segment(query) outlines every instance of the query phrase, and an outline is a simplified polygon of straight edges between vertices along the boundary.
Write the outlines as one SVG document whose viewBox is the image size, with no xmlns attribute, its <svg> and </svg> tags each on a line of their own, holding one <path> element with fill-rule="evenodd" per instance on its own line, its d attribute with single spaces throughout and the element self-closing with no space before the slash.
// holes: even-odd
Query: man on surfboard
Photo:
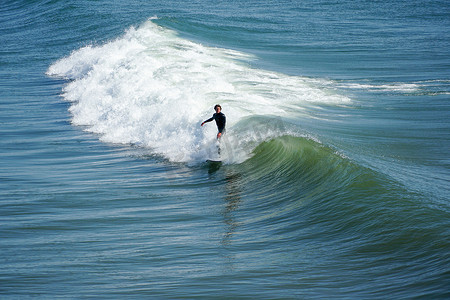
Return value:
<svg viewBox="0 0 450 300">
<path fill-rule="evenodd" d="M 201 125 L 202 127 L 205 123 L 210 122 L 215 119 L 218 130 L 217 139 L 219 139 L 225 132 L 226 117 L 225 116 L 221 111 L 221 106 L 218 104 L 214 106 L 214 110 L 216 111 L 210 119 L 208 119 L 201 123 Z"/>
</svg>

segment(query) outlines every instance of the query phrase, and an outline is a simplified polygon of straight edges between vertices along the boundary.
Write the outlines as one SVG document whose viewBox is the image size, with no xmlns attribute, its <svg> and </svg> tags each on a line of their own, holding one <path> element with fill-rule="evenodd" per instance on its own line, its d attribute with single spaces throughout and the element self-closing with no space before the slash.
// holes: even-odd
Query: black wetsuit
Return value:
<svg viewBox="0 0 450 300">
<path fill-rule="evenodd" d="M 210 122 L 213 120 L 215 120 L 219 133 L 224 133 L 225 131 L 226 118 L 224 114 L 221 112 L 217 113 L 214 113 L 212 117 L 204 122 L 205 123 Z"/>
</svg>

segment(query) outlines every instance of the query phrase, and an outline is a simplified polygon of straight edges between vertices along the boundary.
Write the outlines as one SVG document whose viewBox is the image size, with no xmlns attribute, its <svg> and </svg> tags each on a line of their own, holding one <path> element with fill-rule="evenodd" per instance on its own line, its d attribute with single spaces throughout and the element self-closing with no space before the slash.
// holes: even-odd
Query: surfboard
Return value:
<svg viewBox="0 0 450 300">
<path fill-rule="evenodd" d="M 206 161 L 205 166 L 207 167 L 209 175 L 210 174 L 212 174 L 216 172 L 222 167 L 222 163 L 221 161 L 207 160 Z"/>
<path fill-rule="evenodd" d="M 206 162 L 209 163 L 222 163 L 222 161 L 220 160 L 215 160 L 207 159 Z"/>
</svg>

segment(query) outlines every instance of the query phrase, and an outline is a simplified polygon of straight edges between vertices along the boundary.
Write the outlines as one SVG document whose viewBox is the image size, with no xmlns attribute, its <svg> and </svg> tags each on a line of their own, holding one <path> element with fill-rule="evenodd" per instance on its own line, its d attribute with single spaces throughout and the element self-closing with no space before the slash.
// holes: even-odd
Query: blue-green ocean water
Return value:
<svg viewBox="0 0 450 300">
<path fill-rule="evenodd" d="M 448 1 L 351 1 L 347 0 L 263 1 L 131 1 L 3 0 L 0 7 L 0 297 L 18 299 L 33 297 L 103 298 L 310 299 L 349 298 L 364 299 L 409 298 L 441 299 L 450 298 L 450 168 L 450 5 Z M 220 143 L 223 164 L 205 163 L 216 155 L 215 124 L 199 125 L 212 115 L 215 103 L 220 103 L 227 118 L 227 133 Z"/>
</svg>

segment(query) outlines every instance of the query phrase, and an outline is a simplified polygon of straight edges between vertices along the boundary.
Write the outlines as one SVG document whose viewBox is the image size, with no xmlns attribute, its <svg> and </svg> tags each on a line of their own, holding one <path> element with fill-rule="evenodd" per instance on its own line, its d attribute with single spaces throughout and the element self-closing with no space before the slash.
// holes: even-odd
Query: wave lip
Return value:
<svg viewBox="0 0 450 300">
<path fill-rule="evenodd" d="M 245 118 L 254 115 L 270 115 L 280 117 L 293 117 L 304 111 L 307 106 L 313 104 L 335 104 L 349 103 L 350 99 L 325 89 L 320 81 L 297 76 L 291 76 L 250 67 L 247 63 L 251 56 L 237 51 L 204 46 L 179 37 L 174 31 L 162 27 L 149 20 L 137 28 L 131 27 L 123 36 L 99 46 L 86 46 L 61 59 L 50 66 L 46 74 L 70 80 L 63 90 L 63 97 L 72 103 L 70 111 L 73 115 L 73 124 L 87 127 L 88 131 L 99 134 L 105 142 L 139 145 L 150 149 L 154 153 L 176 162 L 190 162 L 203 161 L 208 157 L 215 134 L 215 125 L 200 128 L 201 121 L 212 116 L 214 104 L 220 103 L 226 115 L 229 135 L 233 132 L 233 126 Z M 245 151 L 236 148 L 234 152 Z"/>
</svg>

